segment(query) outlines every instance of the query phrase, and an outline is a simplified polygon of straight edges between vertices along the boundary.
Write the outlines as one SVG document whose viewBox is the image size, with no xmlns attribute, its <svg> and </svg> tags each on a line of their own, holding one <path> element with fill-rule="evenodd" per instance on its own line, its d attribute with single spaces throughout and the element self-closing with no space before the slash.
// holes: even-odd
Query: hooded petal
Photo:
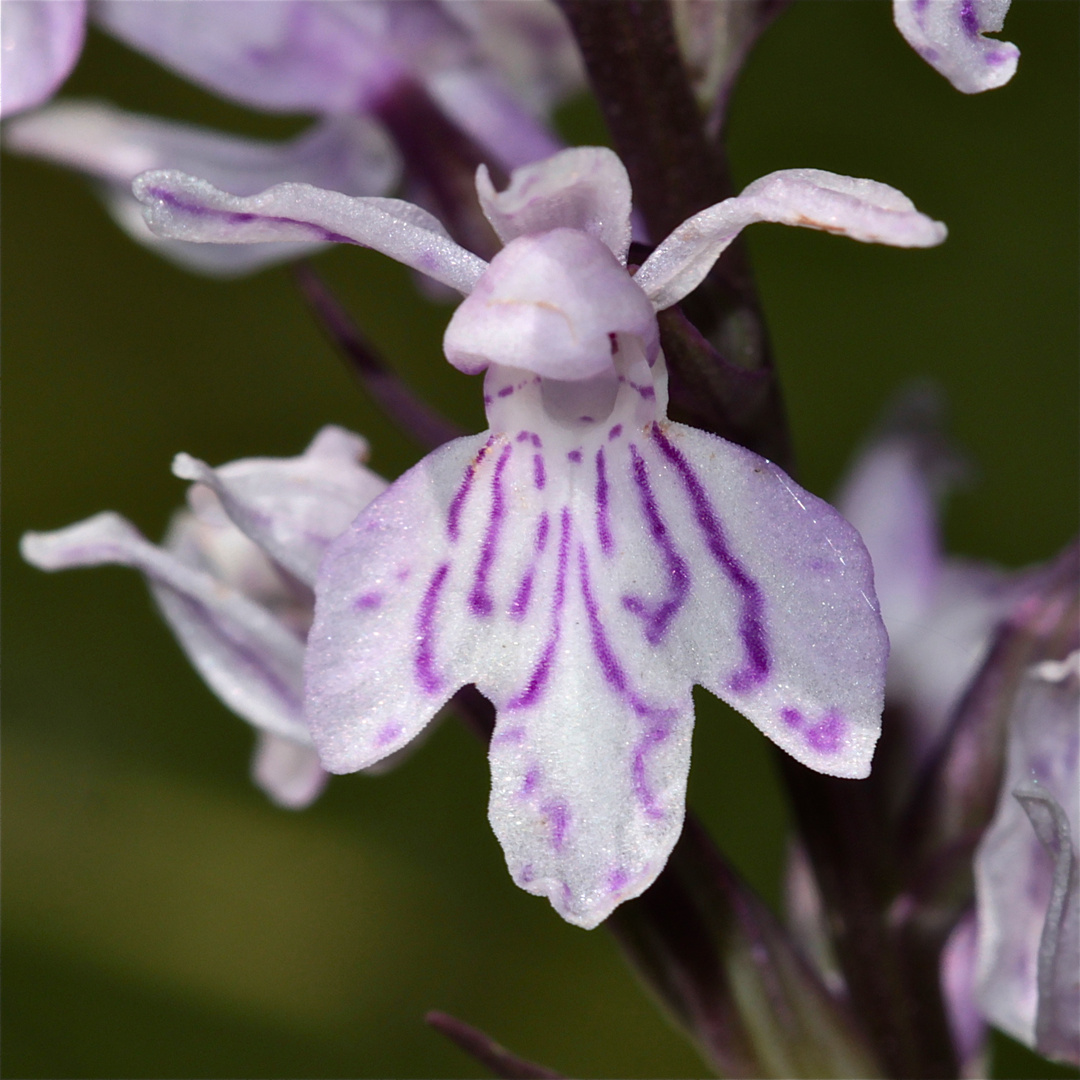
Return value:
<svg viewBox="0 0 1080 1080">
<path fill-rule="evenodd" d="M 86 2 L 81 0 L 4 0 L 0 25 L 0 48 L 4 57 L 0 72 L 0 115 L 7 116 L 39 104 L 51 97 L 70 73 L 81 53 L 85 36 Z"/>
<path fill-rule="evenodd" d="M 614 372 L 612 357 L 616 334 L 636 336 L 652 359 L 656 356 L 659 332 L 650 301 L 604 244 L 579 229 L 558 228 L 541 234 L 520 236 L 496 255 L 468 298 L 456 309 L 443 338 L 448 360 L 465 373 L 475 373 L 493 365 L 522 369 L 554 380 L 581 381 Z"/>
<path fill-rule="evenodd" d="M 658 311 L 670 306 L 689 294 L 701 281 L 723 251 L 748 224 L 765 221 L 801 226 L 845 235 L 856 240 L 906 247 L 933 246 L 945 240 L 946 227 L 918 212 L 907 197 L 888 185 L 865 179 L 856 179 L 811 168 L 776 171 L 752 183 L 739 195 L 701 211 L 676 228 L 650 255 L 634 277 Z"/>
<path fill-rule="evenodd" d="M 293 458 L 246 458 L 214 469 L 186 454 L 177 455 L 172 469 L 177 476 L 205 485 L 214 491 L 232 522 L 274 560 L 302 582 L 313 587 L 320 562 L 330 542 L 342 533 L 359 511 L 386 488 L 386 481 L 360 464 L 368 457 L 367 441 L 343 429 L 329 425 L 321 430 L 303 454 Z"/>
<path fill-rule="evenodd" d="M 104 512 L 75 525 L 49 533 L 26 533 L 21 543 L 23 557 L 45 571 L 105 564 L 130 565 L 145 574 L 160 608 L 194 666 L 223 702 L 258 728 L 302 744 L 310 741 L 301 718 L 303 641 L 265 608 L 206 572 L 192 568 L 175 555 L 148 542 L 133 526 L 116 514 Z"/>
<path fill-rule="evenodd" d="M 991 1022 L 1041 1053 L 1075 1063 L 1080 1059 L 1080 909 L 1078 905 L 1078 821 L 1077 795 L 1080 737 L 1076 718 L 1080 701 L 1080 654 L 1074 652 L 1066 662 L 1037 664 L 1017 698 L 1011 722 L 1006 773 L 998 810 L 976 853 L 975 866 L 979 924 L 978 991 L 980 1005 Z"/>
<path fill-rule="evenodd" d="M 316 752 L 310 745 L 306 746 L 267 732 L 259 732 L 252 764 L 252 780 L 277 804 L 290 809 L 304 809 L 322 793 L 329 776 L 322 768 Z"/>
<path fill-rule="evenodd" d="M 243 198 L 226 194 L 205 181 L 172 170 L 145 172 L 131 186 L 151 230 L 159 236 L 200 243 L 250 244 L 271 241 L 345 242 L 371 247 L 467 295 L 487 267 L 486 262 L 452 241 L 437 219 L 413 204 L 395 199 L 348 196 L 302 184 L 287 183 L 274 186 L 261 194 Z"/>
<path fill-rule="evenodd" d="M 1012 78 L 1017 68 L 1019 50 L 1014 44 L 982 36 L 1002 29 L 1011 0 L 893 0 L 894 22 L 909 44 L 933 67 L 962 92 L 971 94 L 1002 86 Z"/>
<path fill-rule="evenodd" d="M 631 188 L 626 170 L 616 153 L 606 148 L 580 147 L 565 150 L 547 159 L 515 170 L 508 187 L 502 192 L 496 192 L 486 167 L 480 166 L 477 176 L 477 189 L 482 208 L 501 240 L 506 244 L 520 236 L 562 228 L 577 229 L 595 237 L 606 245 L 624 266 L 631 238 Z"/>
<path fill-rule="evenodd" d="M 64 101 L 15 120 L 5 129 L 6 148 L 57 162 L 106 181 L 105 198 L 115 219 L 132 237 L 193 270 L 216 274 L 242 273 L 322 247 L 318 241 L 302 248 L 293 243 L 258 245 L 196 244 L 158 238 L 148 229 L 130 183 L 141 172 L 169 167 L 197 175 L 235 195 L 251 195 L 282 181 L 297 181 L 337 190 L 349 195 L 380 195 L 394 185 L 401 168 L 395 151 L 380 127 L 365 118 L 343 117 L 324 121 L 285 144 L 248 139 L 127 112 L 103 103 Z"/>
</svg>

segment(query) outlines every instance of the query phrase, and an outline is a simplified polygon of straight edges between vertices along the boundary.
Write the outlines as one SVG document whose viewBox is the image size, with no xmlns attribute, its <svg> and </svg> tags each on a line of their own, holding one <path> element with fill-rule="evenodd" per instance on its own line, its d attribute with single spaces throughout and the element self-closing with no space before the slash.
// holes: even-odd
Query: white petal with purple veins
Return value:
<svg viewBox="0 0 1080 1080">
<path fill-rule="evenodd" d="M 184 453 L 177 456 L 172 469 L 177 476 L 206 485 L 214 491 L 233 523 L 300 581 L 313 587 L 319 564 L 330 542 L 342 533 L 357 513 L 388 486 L 384 480 L 361 464 L 367 457 L 367 441 L 343 429 L 331 426 L 322 429 L 305 452 L 296 458 L 246 458 L 214 469 Z"/>
<path fill-rule="evenodd" d="M 0 115 L 8 116 L 42 103 L 54 93 L 73 68 L 82 50 L 85 34 L 86 0 L 3 0 L 0 24 L 0 50 L 4 59 L 0 70 Z"/>
<path fill-rule="evenodd" d="M 1002 86 L 1012 78 L 1017 68 L 1020 51 L 1014 44 L 983 36 L 1002 29 L 1011 0 L 893 0 L 894 22 L 912 48 L 959 90 L 971 94 Z"/>
<path fill-rule="evenodd" d="M 861 241 L 904 247 L 925 247 L 941 243 L 946 237 L 946 227 L 917 211 L 911 201 L 898 190 L 876 181 L 847 177 L 811 168 L 776 171 L 752 183 L 738 196 L 701 211 L 676 228 L 650 255 L 634 277 L 658 311 L 673 305 L 694 290 L 723 251 L 746 226 L 758 222 L 774 222 L 836 233 Z"/>
<path fill-rule="evenodd" d="M 485 213 L 504 244 L 522 235 L 540 233 L 559 228 L 574 228 L 585 232 L 603 242 L 624 265 L 630 241 L 631 189 L 626 169 L 615 153 L 607 148 L 581 147 L 566 150 L 548 159 L 516 169 L 506 190 L 496 193 L 485 166 L 481 166 L 477 175 L 478 196 Z"/>
<path fill-rule="evenodd" d="M 107 564 L 129 565 L 145 573 L 161 609 L 192 662 L 212 689 L 231 709 L 261 729 L 304 744 L 309 738 L 301 718 L 303 641 L 264 608 L 207 573 L 191 568 L 171 553 L 148 542 L 132 525 L 114 513 L 102 513 L 72 526 L 49 533 L 26 533 L 20 546 L 25 559 L 44 570 Z"/>
<path fill-rule="evenodd" d="M 159 236 L 199 243 L 262 243 L 268 241 L 345 242 L 373 248 L 467 295 L 488 265 L 486 261 L 454 243 L 436 218 L 413 204 L 395 199 L 348 196 L 302 184 L 281 183 L 258 195 L 241 198 L 224 193 L 205 181 L 172 170 L 144 172 L 131 185 L 136 198 L 144 205 L 144 215 L 151 230 Z"/>
</svg>

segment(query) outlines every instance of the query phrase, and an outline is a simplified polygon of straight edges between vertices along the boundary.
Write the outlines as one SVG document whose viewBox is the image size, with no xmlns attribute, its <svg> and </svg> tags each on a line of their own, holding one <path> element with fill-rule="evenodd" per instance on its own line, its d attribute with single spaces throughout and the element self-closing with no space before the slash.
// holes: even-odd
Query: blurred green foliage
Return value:
<svg viewBox="0 0 1080 1080">
<path fill-rule="evenodd" d="M 475 1076 L 476 1066 L 420 1023 L 430 1007 L 457 1014 L 521 1053 L 578 1076 L 695 1075 L 702 1065 L 634 983 L 604 931 L 580 932 L 512 885 L 485 819 L 486 767 L 479 746 L 451 720 L 390 776 L 336 778 L 317 806 L 299 815 L 273 808 L 245 779 L 252 734 L 203 688 L 154 614 L 140 580 L 119 568 L 47 577 L 19 562 L 17 536 L 112 507 L 156 537 L 184 492 L 167 467 L 179 449 L 216 463 L 251 455 L 293 455 L 327 421 L 362 431 L 373 444 L 373 467 L 393 477 L 419 456 L 364 399 L 306 314 L 282 268 L 229 284 L 191 277 L 131 243 L 110 223 L 87 184 L 72 175 L 8 156 L 3 162 L 5 615 L 4 1076 Z M 947 391 L 957 439 L 978 466 L 976 482 L 952 501 L 945 534 L 953 551 L 1014 566 L 1048 557 L 1077 530 L 1077 5 L 1020 0 L 1005 28 L 1024 53 L 1013 84 L 973 99 L 959 94 L 915 56 L 892 27 L 888 5 L 817 0 L 792 6 L 759 45 L 736 96 L 729 131 L 734 171 L 740 184 L 779 167 L 812 166 L 891 182 L 951 228 L 949 242 L 934 251 L 899 252 L 770 225 L 748 234 L 784 382 L 804 484 L 826 496 L 887 398 L 908 379 L 930 375 Z M 775 904 L 787 817 L 762 736 L 742 719 L 701 693 L 690 799 L 743 873 Z M 439 340 L 449 309 L 419 300 L 407 272 L 370 251 L 332 250 L 316 260 L 372 339 L 424 394 L 473 430 L 483 426 L 478 387 L 441 360 Z M 95 32 L 65 94 L 104 97 L 131 108 L 263 136 L 286 136 L 303 126 L 302 119 L 259 116 L 212 98 Z M 583 99 L 560 114 L 570 141 L 603 139 L 595 108 Z M 1001 1038 L 997 1076 L 1046 1076 L 1049 1067 Z"/>
</svg>

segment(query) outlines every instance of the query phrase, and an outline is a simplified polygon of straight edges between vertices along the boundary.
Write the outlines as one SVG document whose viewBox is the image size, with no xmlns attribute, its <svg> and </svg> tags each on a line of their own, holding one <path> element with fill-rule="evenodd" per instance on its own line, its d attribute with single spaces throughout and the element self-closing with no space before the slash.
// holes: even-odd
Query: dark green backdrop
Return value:
<svg viewBox="0 0 1080 1080">
<path fill-rule="evenodd" d="M 308 319 L 281 268 L 228 285 L 199 279 L 165 264 L 121 236 L 77 177 L 7 156 L 3 172 L 4 402 L 4 1074 L 11 1077 L 476 1075 L 478 1069 L 419 1022 L 425 1009 L 442 1008 L 481 1026 L 512 1047 L 573 1075 L 692 1075 L 702 1067 L 633 981 L 604 931 L 581 932 L 511 884 L 485 819 L 486 767 L 479 746 L 449 722 L 400 770 L 384 778 L 336 778 L 317 806 L 299 815 L 272 808 L 245 778 L 252 735 L 203 688 L 156 617 L 139 578 L 118 568 L 46 576 L 20 563 L 15 543 L 25 528 L 53 528 L 111 507 L 157 537 L 184 491 L 167 467 L 178 449 L 218 464 L 241 456 L 297 453 L 320 425 L 336 421 L 370 437 L 376 468 L 393 477 L 417 455 L 371 408 Z M 1049 556 L 1077 530 L 1077 3 L 1019 0 L 1005 30 L 1024 52 L 1012 85 L 974 98 L 960 95 L 916 57 L 893 28 L 887 4 L 806 0 L 783 17 L 758 48 L 733 107 L 730 150 L 740 184 L 779 167 L 813 166 L 890 182 L 951 228 L 949 241 L 936 251 L 894 251 L 774 226 L 755 226 L 749 237 L 785 385 L 805 485 L 827 495 L 879 407 L 903 381 L 930 374 L 947 390 L 956 436 L 978 465 L 977 482 L 951 502 L 946 535 L 955 552 L 1016 567 Z M 786 815 L 761 738 L 749 724 L 701 696 L 690 798 L 744 873 L 775 902 Z M 476 431 L 483 425 L 478 387 L 441 360 L 438 341 L 449 310 L 418 301 L 406 273 L 379 255 L 349 248 L 317 260 L 372 337 L 427 395 Z M 256 116 L 215 100 L 97 34 L 64 93 L 104 96 L 125 106 L 254 134 L 288 135 L 304 121 Z M 580 101 L 561 116 L 567 136 L 580 143 L 604 138 L 592 107 Z M 1046 1075 L 1037 1061 L 1010 1048 L 999 1075 Z"/>
</svg>

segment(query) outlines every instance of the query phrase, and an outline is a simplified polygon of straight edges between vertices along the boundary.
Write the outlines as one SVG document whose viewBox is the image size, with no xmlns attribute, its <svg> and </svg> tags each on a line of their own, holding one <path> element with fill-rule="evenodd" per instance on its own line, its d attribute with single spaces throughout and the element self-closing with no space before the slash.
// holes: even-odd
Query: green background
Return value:
<svg viewBox="0 0 1080 1080">
<path fill-rule="evenodd" d="M 308 317 L 282 268 L 223 284 L 177 270 L 120 235 L 83 181 L 58 169 L 6 156 L 3 175 L 4 427 L 4 1075 L 9 1076 L 476 1076 L 481 1070 L 420 1022 L 426 1009 L 441 1008 L 482 1027 L 508 1046 L 574 1076 L 700 1075 L 698 1059 L 635 983 L 604 930 L 581 932 L 511 884 L 485 816 L 487 777 L 482 751 L 457 723 L 444 723 L 412 759 L 384 778 L 336 777 L 316 806 L 298 815 L 273 808 L 246 778 L 252 734 L 202 687 L 154 613 L 138 575 L 115 567 L 47 577 L 19 561 L 16 540 L 26 528 L 51 529 L 110 507 L 157 537 L 184 494 L 168 463 L 182 449 L 216 464 L 247 455 L 295 455 L 323 423 L 342 423 L 371 439 L 374 467 L 392 478 L 419 455 L 362 397 Z M 804 485 L 826 496 L 885 401 L 908 379 L 931 375 L 948 393 L 952 431 L 977 466 L 974 483 L 951 500 L 945 535 L 952 551 L 1014 567 L 1049 557 L 1077 530 L 1078 4 L 1027 0 L 1014 4 L 1004 35 L 1022 48 L 1020 73 L 1005 89 L 964 97 L 918 59 L 893 28 L 887 4 L 813 1 L 794 5 L 759 44 L 734 101 L 729 145 L 739 185 L 778 167 L 811 166 L 890 182 L 950 228 L 949 242 L 934 251 L 893 251 L 779 226 L 755 226 L 748 235 L 785 387 Z M 690 800 L 745 875 L 775 903 L 787 818 L 763 739 L 748 723 L 700 694 Z M 316 260 L 367 332 L 419 389 L 473 431 L 483 426 L 479 387 L 441 360 L 439 339 L 450 309 L 418 301 L 407 273 L 374 252 L 334 249 Z M 134 109 L 274 138 L 302 129 L 304 119 L 260 116 L 216 100 L 96 33 L 64 94 L 100 96 Z M 604 139 L 593 106 L 581 100 L 559 114 L 565 134 L 576 143 Z M 998 1076 L 1047 1075 L 1048 1067 L 1003 1040 Z"/>
</svg>

